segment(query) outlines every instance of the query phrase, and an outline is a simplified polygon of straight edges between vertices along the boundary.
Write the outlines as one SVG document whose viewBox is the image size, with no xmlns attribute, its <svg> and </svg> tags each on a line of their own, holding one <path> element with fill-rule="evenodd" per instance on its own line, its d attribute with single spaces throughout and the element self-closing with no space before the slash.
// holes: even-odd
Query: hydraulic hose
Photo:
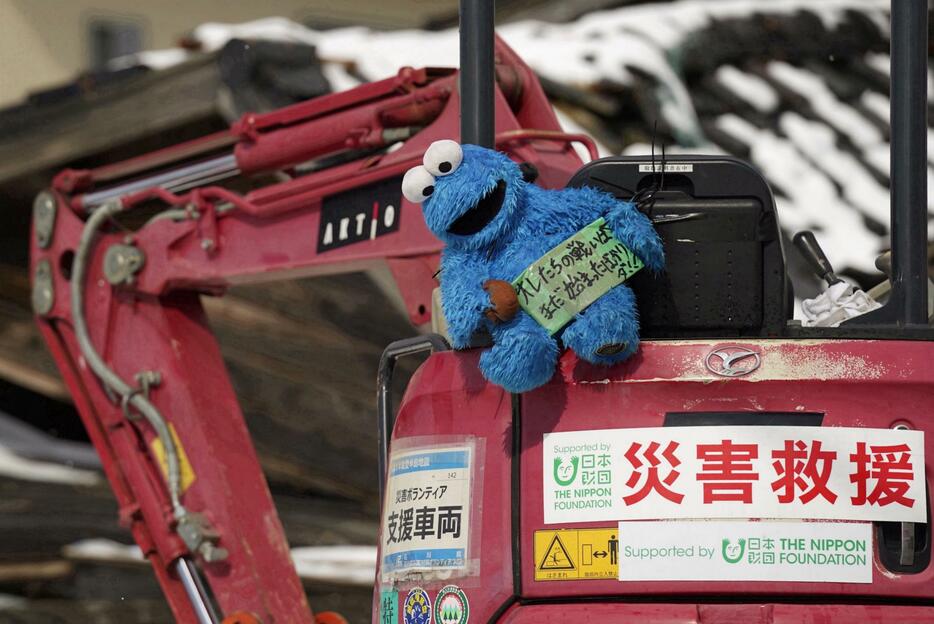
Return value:
<svg viewBox="0 0 934 624">
<path fill-rule="evenodd" d="M 86 275 L 87 261 L 93 246 L 95 235 L 104 222 L 123 209 L 122 203 L 117 199 L 103 204 L 91 214 L 85 225 L 76 250 L 73 264 L 70 296 L 74 326 L 79 349 L 93 372 L 104 384 L 137 410 L 154 429 L 164 448 L 168 470 L 168 489 L 174 516 L 181 519 L 187 512 L 180 500 L 181 471 L 177 450 L 166 421 L 155 406 L 144 396 L 117 375 L 104 361 L 93 346 L 88 333 L 83 307 L 83 291 Z"/>
</svg>

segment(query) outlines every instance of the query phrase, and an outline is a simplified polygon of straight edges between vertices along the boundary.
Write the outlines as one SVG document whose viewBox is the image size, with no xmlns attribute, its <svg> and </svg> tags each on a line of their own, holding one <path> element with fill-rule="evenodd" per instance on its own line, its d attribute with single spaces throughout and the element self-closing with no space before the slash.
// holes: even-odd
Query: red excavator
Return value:
<svg viewBox="0 0 934 624">
<path fill-rule="evenodd" d="M 199 298 L 222 295 L 230 284 L 347 271 L 385 262 L 393 273 L 414 326 L 432 322 L 437 331 L 389 345 L 378 375 L 379 476 L 384 505 L 372 621 L 412 624 L 486 622 L 687 622 L 934 621 L 927 455 L 934 403 L 934 346 L 927 299 L 926 124 L 927 5 L 921 0 L 892 2 L 892 240 L 885 305 L 834 327 L 803 327 L 791 319 L 792 298 L 774 200 L 762 176 L 742 161 L 723 156 L 617 157 L 581 164 L 572 143 L 596 150 L 588 137 L 563 133 L 532 71 L 493 34 L 492 2 L 462 1 L 461 70 L 404 68 L 391 78 L 265 114 L 248 114 L 223 132 L 97 169 L 63 171 L 35 201 L 31 253 L 34 311 L 116 494 L 120 516 L 155 571 L 177 621 L 205 623 L 339 622 L 335 614 L 313 615 L 291 562 L 286 539 Z M 434 294 L 441 246 L 400 191 L 401 177 L 437 139 L 497 147 L 533 173 L 542 187 L 595 186 L 626 200 L 645 197 L 668 257 L 664 275 L 634 277 L 644 341 L 636 356 L 613 368 L 595 368 L 566 352 L 551 383 L 515 396 L 481 378 L 476 361 L 489 336 L 477 335 L 475 349 L 450 350 Z M 399 357 L 431 351 L 410 381 L 398 410 L 390 403 L 393 368 Z M 800 248 L 822 278 L 835 280 L 828 260 L 806 235 Z"/>
</svg>

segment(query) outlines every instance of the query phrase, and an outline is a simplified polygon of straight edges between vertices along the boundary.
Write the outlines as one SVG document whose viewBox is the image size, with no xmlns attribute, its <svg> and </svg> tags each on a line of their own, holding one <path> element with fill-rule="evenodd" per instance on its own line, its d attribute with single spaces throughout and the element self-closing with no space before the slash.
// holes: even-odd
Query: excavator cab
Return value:
<svg viewBox="0 0 934 624">
<path fill-rule="evenodd" d="M 391 344 L 384 353 L 379 374 L 380 480 L 383 504 L 373 622 L 540 622 L 544 621 L 675 622 L 934 621 L 927 588 L 932 580 L 929 480 L 925 459 L 932 451 L 934 331 L 928 323 L 925 142 L 926 3 L 892 2 L 893 152 L 891 295 L 885 305 L 832 327 L 804 326 L 793 318 L 793 297 L 775 203 L 765 179 L 747 163 L 725 156 L 613 157 L 590 162 L 568 179 L 568 186 L 596 186 L 624 200 L 640 199 L 664 242 L 668 266 L 661 276 L 640 274 L 630 282 L 639 302 L 643 342 L 637 355 L 611 368 L 596 367 L 564 352 L 552 381 L 530 392 L 512 395 L 482 379 L 478 367 L 480 348 L 452 351 L 442 335 L 432 334 Z M 392 370 L 399 357 L 431 352 L 411 378 L 397 411 L 391 401 Z M 834 276 L 825 257 L 806 237 L 796 237 L 796 248 L 822 277 Z M 462 122 L 462 141 L 484 143 L 475 120 Z"/>
<path fill-rule="evenodd" d="M 639 193 L 653 192 L 646 209 L 665 245 L 667 270 L 658 277 L 642 271 L 631 280 L 639 304 L 641 333 L 645 338 L 695 338 L 705 336 L 780 336 L 792 314 L 793 294 L 785 269 L 781 235 L 774 199 L 766 181 L 752 166 L 730 156 L 667 156 L 664 164 L 644 157 L 622 157 L 603 159 L 587 164 L 570 179 L 568 187 L 592 186 L 629 201 Z"/>
<path fill-rule="evenodd" d="M 591 138 L 564 133 L 533 71 L 493 35 L 492 2 L 462 0 L 460 70 L 404 67 L 398 75 L 263 114 L 248 113 L 226 130 L 96 169 L 63 170 L 35 202 L 30 251 L 35 316 L 110 480 L 124 523 L 151 564 L 177 621 L 213 624 L 249 621 L 315 623 L 290 555 L 288 544 L 201 300 L 235 285 L 388 266 L 413 326 L 444 325 L 432 311 L 440 244 L 401 192 L 400 181 L 433 141 L 459 136 L 461 142 L 497 148 L 537 172 L 542 187 L 595 186 L 644 208 L 663 239 L 669 263 L 661 276 L 637 275 L 632 281 L 641 313 L 643 341 L 637 354 L 613 367 L 596 367 L 564 352 L 551 381 L 529 393 L 511 394 L 483 379 L 478 366 L 483 343 L 455 352 L 440 332 L 420 335 L 387 346 L 378 373 L 379 484 L 382 507 L 372 621 L 405 624 L 550 621 L 659 622 L 933 621 L 929 484 L 934 377 L 927 275 L 926 152 L 927 4 L 920 0 L 892 2 L 892 250 L 880 263 L 887 275 L 885 304 L 830 326 L 796 323 L 776 206 L 765 180 L 747 164 L 725 156 L 613 157 L 582 164 L 571 145 L 580 142 L 597 158 Z M 794 244 L 828 285 L 838 283 L 827 259 L 805 233 Z M 429 352 L 393 405 L 393 371 L 400 358 Z M 130 234 L 114 224 L 130 213 L 142 225 Z"/>
</svg>

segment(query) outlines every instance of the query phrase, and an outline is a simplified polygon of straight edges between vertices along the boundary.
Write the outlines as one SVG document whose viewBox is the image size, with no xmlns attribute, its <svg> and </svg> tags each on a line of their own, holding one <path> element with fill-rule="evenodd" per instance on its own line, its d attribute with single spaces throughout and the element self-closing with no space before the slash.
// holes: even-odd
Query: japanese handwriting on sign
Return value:
<svg viewBox="0 0 934 624">
<path fill-rule="evenodd" d="M 523 271 L 513 283 L 521 307 L 550 333 L 555 333 L 598 298 L 633 275 L 643 267 L 641 260 L 615 237 L 609 225 L 600 218 L 554 248 Z"/>
<path fill-rule="evenodd" d="M 388 518 L 388 534 L 387 544 L 407 542 L 432 538 L 439 539 L 448 536 L 459 539 L 461 532 L 463 505 L 433 507 L 424 506 L 416 508 L 410 507 L 404 508 L 399 512 L 393 512 Z"/>
<path fill-rule="evenodd" d="M 532 300 L 536 297 L 541 290 L 542 284 L 532 276 L 527 276 L 526 279 L 517 282 L 515 285 L 517 296 L 522 305 L 529 305 Z"/>
<path fill-rule="evenodd" d="M 564 300 L 559 296 L 555 294 L 551 294 L 547 300 L 543 301 L 538 310 L 542 317 L 548 320 L 552 320 L 559 311 L 564 302 Z"/>
</svg>

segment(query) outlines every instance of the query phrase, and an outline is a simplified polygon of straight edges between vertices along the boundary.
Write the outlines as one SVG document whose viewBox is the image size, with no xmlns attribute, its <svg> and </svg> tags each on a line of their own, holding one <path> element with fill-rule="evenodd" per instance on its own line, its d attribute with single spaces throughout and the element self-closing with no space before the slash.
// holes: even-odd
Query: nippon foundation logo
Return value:
<svg viewBox="0 0 934 624">
<path fill-rule="evenodd" d="M 750 348 L 733 345 L 719 347 L 708 353 L 704 361 L 706 368 L 714 374 L 725 377 L 739 377 L 747 375 L 758 369 L 761 364 L 761 358 L 759 352 Z"/>
<path fill-rule="evenodd" d="M 566 487 L 572 484 L 576 478 L 580 459 L 579 456 L 558 456 L 554 458 L 553 467 L 553 477 L 557 485 L 561 487 Z"/>
</svg>

